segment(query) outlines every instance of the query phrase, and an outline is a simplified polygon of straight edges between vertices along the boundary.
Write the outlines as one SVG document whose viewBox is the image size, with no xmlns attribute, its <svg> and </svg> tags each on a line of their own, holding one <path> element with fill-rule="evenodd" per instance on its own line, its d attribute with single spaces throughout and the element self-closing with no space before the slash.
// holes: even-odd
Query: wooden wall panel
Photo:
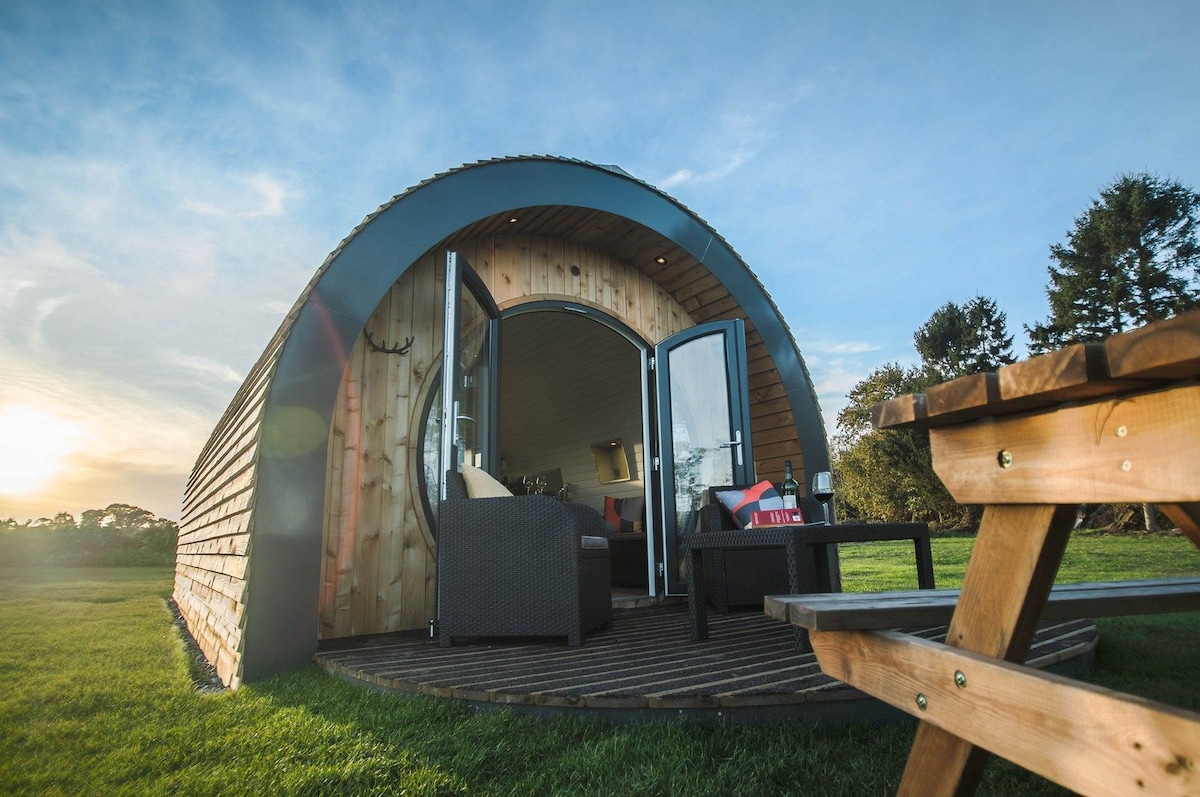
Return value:
<svg viewBox="0 0 1200 797">
<path fill-rule="evenodd" d="M 401 533 L 395 585 L 392 591 L 393 604 L 389 608 L 389 624 L 395 627 L 414 627 L 420 619 L 432 618 L 436 601 L 436 576 L 435 543 L 424 512 L 420 492 L 420 475 L 424 468 L 423 454 L 419 447 L 425 407 L 435 386 L 441 351 L 441 334 L 430 329 L 426 334 L 415 336 L 406 365 L 410 373 L 403 427 L 405 435 L 402 450 L 396 451 L 396 461 L 405 461 L 405 474 L 397 486 L 402 499 L 393 504 L 393 522 Z M 444 285 L 438 268 L 430 266 L 414 270 L 412 295 L 393 305 L 395 312 L 414 318 L 429 318 L 428 323 L 440 324 L 440 311 L 431 308 L 434 303 L 439 304 Z"/>
<path fill-rule="evenodd" d="M 423 517 L 413 467 L 421 461 L 412 450 L 420 436 L 421 413 L 415 405 L 426 395 L 435 374 L 434 355 L 440 356 L 441 280 L 435 276 L 435 265 L 431 260 L 409 270 L 390 291 L 364 327 L 378 344 L 395 348 L 411 338 L 414 346 L 404 355 L 374 351 L 363 338 L 358 341 L 344 377 L 331 429 L 319 628 L 320 639 L 353 636 L 424 627 L 435 611 L 426 584 L 434 565 L 433 541 Z"/>
<path fill-rule="evenodd" d="M 501 411 L 503 418 L 501 444 L 502 476 L 512 477 L 560 468 L 564 482 L 570 485 L 571 499 L 603 511 L 605 495 L 620 497 L 644 495 L 642 429 L 641 366 L 639 350 L 619 335 L 587 319 L 567 314 L 541 314 L 517 317 L 506 323 L 501 378 Z M 592 445 L 619 438 L 633 463 L 631 481 L 602 484 L 598 479 Z"/>
</svg>

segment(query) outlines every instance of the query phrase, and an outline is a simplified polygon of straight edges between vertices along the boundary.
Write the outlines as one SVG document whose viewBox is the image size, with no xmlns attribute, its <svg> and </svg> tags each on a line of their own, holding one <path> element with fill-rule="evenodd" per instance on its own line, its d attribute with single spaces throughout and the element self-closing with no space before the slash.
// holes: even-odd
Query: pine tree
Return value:
<svg viewBox="0 0 1200 797">
<path fill-rule="evenodd" d="M 1007 333 L 1006 314 L 999 310 L 994 300 L 983 296 L 976 296 L 961 306 L 952 302 L 947 303 L 933 313 L 929 319 L 914 335 L 914 344 L 928 373 L 943 381 L 968 374 L 995 370 L 1001 366 L 1015 361 L 1012 350 L 1013 337 Z"/>
<path fill-rule="evenodd" d="M 1200 247 L 1197 242 L 1197 224 L 1200 219 L 1200 195 L 1181 184 L 1144 173 L 1121 176 L 1101 193 L 1075 222 L 1065 244 L 1051 245 L 1050 283 L 1047 288 L 1051 312 L 1045 323 L 1026 328 L 1032 354 L 1047 352 L 1071 343 L 1099 340 L 1200 306 Z M 1143 509 L 1146 531 L 1156 529 L 1156 509 L 1147 503 Z"/>
<path fill-rule="evenodd" d="M 1067 234 L 1066 244 L 1051 245 L 1050 281 L 1047 291 L 1051 312 L 1046 322 L 1026 328 L 1032 353 L 1046 352 L 1074 342 L 1093 341 L 1195 308 L 1200 302 L 1200 247 L 1197 242 L 1197 224 L 1200 219 L 1200 196 L 1184 185 L 1147 174 L 1122 176 L 1100 193 Z"/>
</svg>

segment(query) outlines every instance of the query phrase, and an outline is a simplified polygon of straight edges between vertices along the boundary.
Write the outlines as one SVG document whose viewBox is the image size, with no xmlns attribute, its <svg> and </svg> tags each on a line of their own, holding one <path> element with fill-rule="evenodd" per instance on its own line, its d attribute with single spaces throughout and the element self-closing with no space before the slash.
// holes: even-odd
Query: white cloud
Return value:
<svg viewBox="0 0 1200 797">
<path fill-rule="evenodd" d="M 284 212 L 284 202 L 297 194 L 285 186 L 283 182 L 266 174 L 260 173 L 246 177 L 235 178 L 230 186 L 218 187 L 213 193 L 223 193 L 221 199 L 211 200 L 184 199 L 180 206 L 185 210 L 202 215 L 223 218 L 236 218 L 253 219 L 282 216 Z"/>
<path fill-rule="evenodd" d="M 730 175 L 755 158 L 761 145 L 773 135 L 769 130 L 761 126 L 757 118 L 733 116 L 727 116 L 718 129 L 699 143 L 694 158 L 704 163 L 703 169 L 680 168 L 658 183 L 662 190 L 670 190 L 685 184 L 703 184 L 720 180 Z"/>
<path fill-rule="evenodd" d="M 804 348 L 806 353 L 811 352 L 827 355 L 854 355 L 865 354 L 882 350 L 884 348 L 878 344 L 859 341 L 829 341 L 818 340 L 807 342 Z"/>
<path fill-rule="evenodd" d="M 245 375 L 227 364 L 211 359 L 199 356 L 191 355 L 172 349 L 160 351 L 159 357 L 165 364 L 194 374 L 201 377 L 210 378 L 226 383 L 239 384 L 243 381 Z"/>
<path fill-rule="evenodd" d="M 71 296 L 54 296 L 37 302 L 33 326 L 29 333 L 32 345 L 40 346 L 45 343 L 43 330 L 45 322 L 58 308 L 66 304 L 71 300 Z"/>
<path fill-rule="evenodd" d="M 261 308 L 264 313 L 274 316 L 282 320 L 285 315 L 291 310 L 295 302 L 295 299 L 288 301 L 268 301 L 263 304 Z"/>
<path fill-rule="evenodd" d="M 2 268 L 0 268 L 0 306 L 8 312 L 18 306 L 20 295 L 24 290 L 35 287 L 37 283 L 33 280 L 14 276 L 6 277 Z"/>
</svg>

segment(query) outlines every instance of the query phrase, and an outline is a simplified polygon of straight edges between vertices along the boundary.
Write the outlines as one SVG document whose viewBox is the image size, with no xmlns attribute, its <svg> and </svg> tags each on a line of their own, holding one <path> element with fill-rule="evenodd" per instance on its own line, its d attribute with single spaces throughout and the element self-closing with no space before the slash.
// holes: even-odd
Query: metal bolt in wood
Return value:
<svg viewBox="0 0 1200 797">
<path fill-rule="evenodd" d="M 997 458 L 1000 467 L 1005 468 L 1011 467 L 1013 463 L 1013 455 L 1007 450 L 1001 450 L 998 455 Z"/>
<path fill-rule="evenodd" d="M 924 694 L 920 693 L 916 696 L 916 701 L 917 705 L 921 711 L 927 710 L 928 702 L 927 698 Z"/>
<path fill-rule="evenodd" d="M 961 689 L 965 688 L 967 684 L 966 676 L 961 670 L 957 670 L 954 675 L 954 680 L 957 687 Z"/>
<path fill-rule="evenodd" d="M 1122 438 L 1127 436 L 1128 430 L 1125 425 L 1119 425 L 1115 431 L 1117 436 Z"/>
</svg>

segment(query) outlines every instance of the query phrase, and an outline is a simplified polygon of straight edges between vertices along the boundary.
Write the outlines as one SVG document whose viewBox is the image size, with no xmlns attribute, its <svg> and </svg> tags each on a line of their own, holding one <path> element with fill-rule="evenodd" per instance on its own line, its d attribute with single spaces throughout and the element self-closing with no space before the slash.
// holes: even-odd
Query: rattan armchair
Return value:
<svg viewBox="0 0 1200 797">
<path fill-rule="evenodd" d="M 585 505 L 566 503 L 545 495 L 469 499 L 461 474 L 448 473 L 447 498 L 439 506 L 438 545 L 439 639 L 447 647 L 458 637 L 513 636 L 565 636 L 571 646 L 581 645 L 586 632 L 612 622 L 611 579 L 608 527 L 599 513 Z"/>
<path fill-rule="evenodd" d="M 722 551 L 721 550 L 703 551 L 704 569 L 700 582 L 708 601 L 722 612 L 734 607 L 762 609 L 764 595 L 785 594 L 790 592 L 785 551 L 781 548 Z M 748 486 L 721 486 L 708 488 L 708 499 L 699 511 L 698 532 L 734 530 L 738 528 L 728 510 L 715 495 L 720 491 L 745 490 Z M 809 497 L 803 497 L 798 500 L 798 507 L 807 523 L 824 521 L 823 509 L 818 501 Z M 716 584 L 724 584 L 724 590 L 717 590 Z"/>
</svg>

